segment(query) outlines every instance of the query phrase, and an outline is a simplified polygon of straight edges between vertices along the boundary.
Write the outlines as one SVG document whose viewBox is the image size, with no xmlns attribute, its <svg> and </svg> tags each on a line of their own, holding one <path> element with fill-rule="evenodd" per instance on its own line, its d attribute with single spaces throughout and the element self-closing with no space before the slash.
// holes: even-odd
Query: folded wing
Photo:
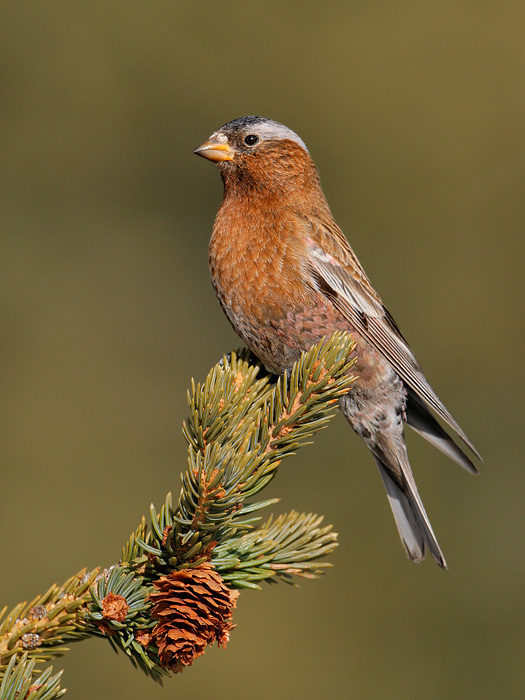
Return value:
<svg viewBox="0 0 525 700">
<path fill-rule="evenodd" d="M 383 355 L 392 365 L 399 376 L 411 391 L 412 402 L 409 395 L 407 422 L 437 447 L 450 456 L 469 471 L 476 472 L 476 468 L 439 425 L 425 408 L 424 403 L 449 425 L 477 457 L 482 459 L 475 447 L 441 401 L 425 378 L 418 362 L 392 317 L 371 285 L 351 248 L 339 229 L 321 222 L 317 222 L 305 232 L 309 255 L 308 264 L 314 286 L 328 297 L 340 312 L 368 343 Z"/>
</svg>

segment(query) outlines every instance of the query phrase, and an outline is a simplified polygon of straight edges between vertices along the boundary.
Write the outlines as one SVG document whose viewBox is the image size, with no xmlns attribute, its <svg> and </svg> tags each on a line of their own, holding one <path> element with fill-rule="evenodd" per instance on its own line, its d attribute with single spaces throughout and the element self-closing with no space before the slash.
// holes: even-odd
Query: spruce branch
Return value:
<svg viewBox="0 0 525 700">
<path fill-rule="evenodd" d="M 176 505 L 169 492 L 159 512 L 151 505 L 149 524 L 144 517 L 122 550 L 121 561 L 107 569 L 79 572 L 60 587 L 55 585 L 29 604 L 21 603 L 6 615 L 6 608 L 0 614 L 0 699 L 19 697 L 50 699 L 60 696 L 59 674 L 53 677 L 47 668 L 35 685 L 36 662 L 47 661 L 67 651 L 65 644 L 91 636 L 106 637 L 114 649 L 126 653 L 133 664 L 158 682 L 170 671 L 177 672 L 193 662 L 214 640 L 223 647 L 233 626 L 231 620 L 238 593 L 236 589 L 259 588 L 260 581 L 292 583 L 295 578 L 316 578 L 328 564 L 316 561 L 337 547 L 337 538 L 329 526 L 321 526 L 322 516 L 292 512 L 260 522 L 258 511 L 276 503 L 278 499 L 256 500 L 255 496 L 273 479 L 280 464 L 327 424 L 340 397 L 349 390 L 355 378 L 351 375 L 353 340 L 345 333 L 337 332 L 302 355 L 290 371 L 273 382 L 247 350 L 232 354 L 212 368 L 203 384 L 193 382 L 188 393 L 189 416 L 182 429 L 188 445 L 188 463 Z"/>
<path fill-rule="evenodd" d="M 329 563 L 323 562 L 312 565 L 311 562 L 331 552 L 337 545 L 337 535 L 331 531 L 331 526 L 320 527 L 323 517 L 291 511 L 274 519 L 273 516 L 263 525 L 255 531 L 227 541 L 214 550 L 213 561 L 215 568 L 230 585 L 237 588 L 259 588 L 255 581 L 266 580 L 273 584 L 279 579 L 294 584 L 293 576 L 305 578 L 316 578 Z"/>
<path fill-rule="evenodd" d="M 27 660 L 48 661 L 68 650 L 63 645 L 86 636 L 87 632 L 78 625 L 79 616 L 90 598 L 90 588 L 99 573 L 97 569 L 88 573 L 84 569 L 69 579 L 61 586 L 53 585 L 47 592 L 28 603 L 20 603 L 6 615 L 7 606 L 0 613 L 0 679 L 6 666 L 12 657 L 25 653 Z"/>
<path fill-rule="evenodd" d="M 52 677 L 52 667 L 47 668 L 39 677 L 37 682 L 33 682 L 35 659 L 29 660 L 24 653 L 18 660 L 14 654 L 8 665 L 0 685 L 0 699 L 5 700 L 55 700 L 62 696 L 67 690 L 60 688 L 61 671 Z"/>
</svg>

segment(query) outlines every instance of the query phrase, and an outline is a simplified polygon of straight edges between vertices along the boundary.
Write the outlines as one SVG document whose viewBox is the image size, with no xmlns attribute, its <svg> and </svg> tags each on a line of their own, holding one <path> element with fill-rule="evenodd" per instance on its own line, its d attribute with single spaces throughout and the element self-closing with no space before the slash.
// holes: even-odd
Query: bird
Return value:
<svg viewBox="0 0 525 700">
<path fill-rule="evenodd" d="M 209 245 L 209 265 L 212 283 L 221 306 L 233 328 L 269 372 L 279 375 L 289 370 L 302 353 L 337 330 L 346 330 L 356 342 L 354 371 L 358 377 L 351 390 L 340 399 L 339 406 L 350 425 L 370 449 L 380 472 L 401 540 L 410 559 L 417 563 L 424 559 L 427 549 L 440 567 L 448 567 L 421 500 L 410 465 L 404 435 L 405 423 L 470 473 L 479 473 L 472 460 L 446 431 L 437 418 L 444 422 L 479 460 L 481 456 L 425 378 L 420 365 L 396 323 L 378 295 L 333 216 L 321 186 L 318 170 L 303 140 L 294 131 L 279 122 L 259 116 L 247 116 L 230 121 L 215 131 L 194 153 L 216 164 L 223 182 L 223 199 L 216 216 Z"/>
</svg>

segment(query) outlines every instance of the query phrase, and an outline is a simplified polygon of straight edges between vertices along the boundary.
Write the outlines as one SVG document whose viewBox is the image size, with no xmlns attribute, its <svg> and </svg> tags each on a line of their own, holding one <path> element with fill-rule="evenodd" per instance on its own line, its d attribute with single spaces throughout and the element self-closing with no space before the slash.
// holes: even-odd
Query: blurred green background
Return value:
<svg viewBox="0 0 525 700">
<path fill-rule="evenodd" d="M 228 650 L 214 649 L 160 689 L 98 639 L 78 645 L 54 667 L 63 667 L 70 698 L 148 697 L 309 698 L 470 699 L 523 697 L 523 546 L 522 395 L 525 142 L 525 4 L 518 2 L 405 1 L 331 2 L 65 2 L 34 0 L 0 4 L 0 97 L 1 185 L 0 292 L 1 607 L 33 596 L 85 566 L 110 565 L 151 501 L 160 504 L 169 488 L 177 492 L 186 454 L 180 427 L 186 413 L 185 391 L 191 376 L 201 379 L 222 353 L 239 344 L 218 306 L 208 278 L 207 243 L 222 191 L 217 171 L 191 153 L 222 122 L 250 113 L 281 120 L 302 135 L 319 167 L 327 198 L 369 275 L 415 349 L 432 384 L 485 457 L 480 478 L 471 478 L 416 436 L 409 435 L 411 459 L 422 496 L 451 569 L 443 573 L 430 560 L 417 567 L 406 561 L 372 457 L 339 415 L 308 449 L 286 463 L 266 493 L 283 497 L 279 508 L 321 512 L 341 535 L 329 575 L 295 589 L 283 585 L 241 594 Z"/>
</svg>

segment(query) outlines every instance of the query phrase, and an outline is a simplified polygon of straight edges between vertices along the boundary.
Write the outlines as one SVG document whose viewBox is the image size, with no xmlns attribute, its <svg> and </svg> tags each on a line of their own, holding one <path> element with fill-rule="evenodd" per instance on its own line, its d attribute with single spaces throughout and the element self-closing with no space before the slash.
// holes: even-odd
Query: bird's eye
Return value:
<svg viewBox="0 0 525 700">
<path fill-rule="evenodd" d="M 250 134 L 245 137 L 244 141 L 246 145 L 251 146 L 255 145 L 259 140 L 258 136 L 254 134 Z"/>
</svg>

